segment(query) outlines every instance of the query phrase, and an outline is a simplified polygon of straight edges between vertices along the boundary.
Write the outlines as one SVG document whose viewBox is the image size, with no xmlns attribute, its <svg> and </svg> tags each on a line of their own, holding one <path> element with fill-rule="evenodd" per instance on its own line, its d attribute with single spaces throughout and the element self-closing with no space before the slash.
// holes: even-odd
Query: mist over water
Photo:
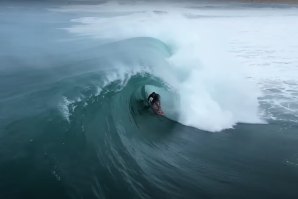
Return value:
<svg viewBox="0 0 298 199">
<path fill-rule="evenodd" d="M 297 126 L 298 118 L 297 86 L 298 18 L 297 9 L 289 6 L 262 6 L 242 4 L 226 4 L 163 2 L 156 3 L 138 2 L 131 3 L 103 2 L 97 5 L 82 4 L 78 5 L 40 4 L 4 4 L 0 9 L 0 177 L 0 198 L 199 198 L 297 198 L 298 168 Z M 145 101 L 153 90 L 161 95 L 161 104 L 166 117 L 156 116 Z"/>
</svg>

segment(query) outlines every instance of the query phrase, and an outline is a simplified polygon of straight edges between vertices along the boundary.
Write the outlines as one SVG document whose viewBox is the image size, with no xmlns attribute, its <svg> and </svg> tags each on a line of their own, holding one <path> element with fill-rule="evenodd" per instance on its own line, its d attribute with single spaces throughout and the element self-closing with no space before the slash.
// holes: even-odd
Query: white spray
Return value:
<svg viewBox="0 0 298 199">
<path fill-rule="evenodd" d="M 73 20 L 71 21 L 77 23 L 67 30 L 73 33 L 92 36 L 99 39 L 118 40 L 136 37 L 151 37 L 159 39 L 167 44 L 174 50 L 173 55 L 168 59 L 169 67 L 153 67 L 152 71 L 154 75 L 159 77 L 173 87 L 178 95 L 179 102 L 175 112 L 179 112 L 179 115 L 169 115 L 183 124 L 210 131 L 219 131 L 226 128 L 230 128 L 238 122 L 253 123 L 261 122 L 258 115 L 258 100 L 259 92 L 252 82 L 247 81 L 239 64 L 233 62 L 229 54 L 225 53 L 224 44 L 216 35 L 220 34 L 217 30 L 205 23 L 201 23 L 200 19 L 191 19 L 187 17 L 190 14 L 187 9 L 168 8 L 162 12 L 157 12 L 153 7 L 129 7 L 107 4 L 96 7 L 98 10 L 113 11 L 126 11 L 131 13 L 123 16 L 103 17 L 87 17 Z"/>
</svg>

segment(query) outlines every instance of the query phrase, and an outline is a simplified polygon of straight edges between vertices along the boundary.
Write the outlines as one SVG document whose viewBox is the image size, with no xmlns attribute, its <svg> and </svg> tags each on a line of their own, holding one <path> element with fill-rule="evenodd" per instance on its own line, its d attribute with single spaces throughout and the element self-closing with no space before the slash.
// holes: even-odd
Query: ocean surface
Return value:
<svg viewBox="0 0 298 199">
<path fill-rule="evenodd" d="M 257 6 L 246 4 L 202 4 L 186 3 L 180 4 L 108 3 L 96 5 L 10 4 L 0 5 L 0 199 L 42 199 L 148 198 L 233 199 L 298 198 L 298 8 L 282 5 L 270 6 L 262 4 Z M 147 96 L 154 91 L 160 94 L 165 117 L 155 115 L 146 103 Z"/>
</svg>

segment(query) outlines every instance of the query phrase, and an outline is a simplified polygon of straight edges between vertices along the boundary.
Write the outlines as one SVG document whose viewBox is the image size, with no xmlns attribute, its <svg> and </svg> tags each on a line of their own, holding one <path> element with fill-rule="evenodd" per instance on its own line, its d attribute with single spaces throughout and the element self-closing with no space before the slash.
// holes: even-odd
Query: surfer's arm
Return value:
<svg viewBox="0 0 298 199">
<path fill-rule="evenodd" d="M 147 101 L 150 101 L 150 98 L 152 98 L 152 94 L 151 93 L 148 97 Z"/>
</svg>

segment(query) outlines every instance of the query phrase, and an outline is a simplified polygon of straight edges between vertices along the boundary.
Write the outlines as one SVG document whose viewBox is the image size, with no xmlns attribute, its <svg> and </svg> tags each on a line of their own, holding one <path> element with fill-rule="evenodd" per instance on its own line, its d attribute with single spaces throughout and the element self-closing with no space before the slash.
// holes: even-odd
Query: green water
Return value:
<svg viewBox="0 0 298 199">
<path fill-rule="evenodd" d="M 133 66 L 139 64 L 148 66 L 165 64 L 165 60 L 172 52 L 159 40 L 151 38 L 134 38 L 127 40 L 103 44 L 87 37 L 77 38 L 63 30 L 74 16 L 66 13 L 54 13 L 41 6 L 32 8 L 24 7 L 1 7 L 0 32 L 0 153 L 0 198 L 6 199 L 23 198 L 87 198 L 250 198 L 297 198 L 298 194 L 298 128 L 297 123 L 290 121 L 270 121 L 266 124 L 238 124 L 233 128 L 214 133 L 185 126 L 171 119 L 153 114 L 144 101 L 147 96 L 146 86 L 171 92 L 163 80 L 147 72 L 137 70 L 132 72 L 123 66 L 124 74 L 114 72 L 119 69 L 119 64 Z M 171 103 L 164 100 L 163 104 Z"/>
</svg>

